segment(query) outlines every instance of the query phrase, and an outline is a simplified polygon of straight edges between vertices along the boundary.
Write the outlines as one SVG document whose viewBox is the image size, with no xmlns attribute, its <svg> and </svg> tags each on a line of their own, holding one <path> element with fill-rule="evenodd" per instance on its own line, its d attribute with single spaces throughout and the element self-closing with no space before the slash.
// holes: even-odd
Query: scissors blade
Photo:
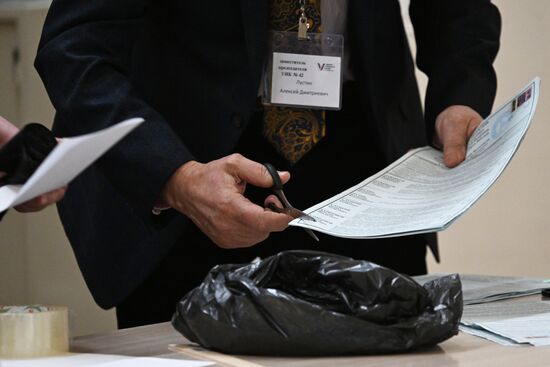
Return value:
<svg viewBox="0 0 550 367">
<path fill-rule="evenodd" d="M 293 207 L 291 207 L 285 209 L 287 213 L 288 214 L 294 218 L 297 219 L 309 220 L 310 221 L 316 222 L 316 219 L 300 210 Z"/>
<path fill-rule="evenodd" d="M 314 240 L 318 242 L 320 241 L 319 239 L 312 230 L 307 228 L 303 228 L 308 235 L 310 235 Z"/>
<path fill-rule="evenodd" d="M 303 212 L 299 210 L 292 207 L 290 208 L 283 208 L 277 207 L 274 203 L 270 203 L 268 206 L 269 209 L 275 212 L 280 213 L 284 213 L 289 215 L 296 219 L 301 218 L 305 219 L 306 220 L 311 220 L 316 221 L 315 218 L 314 218 Z M 320 240 L 319 239 L 311 229 L 307 228 L 303 228 L 305 232 L 312 237 L 315 241 L 319 242 Z M 310 219 L 307 218 L 312 218 Z"/>
<path fill-rule="evenodd" d="M 289 215 L 295 219 L 303 219 L 312 221 L 316 221 L 315 218 L 314 218 L 303 212 L 293 207 L 289 207 L 281 208 L 277 206 L 273 203 L 270 203 L 268 206 L 269 209 L 275 212 L 279 213 L 283 213 Z"/>
</svg>

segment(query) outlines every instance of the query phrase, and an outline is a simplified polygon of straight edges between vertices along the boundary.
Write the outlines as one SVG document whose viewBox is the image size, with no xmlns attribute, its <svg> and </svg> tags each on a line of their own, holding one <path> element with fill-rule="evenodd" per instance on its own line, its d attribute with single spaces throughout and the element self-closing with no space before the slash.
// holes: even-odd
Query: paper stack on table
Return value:
<svg viewBox="0 0 550 367">
<path fill-rule="evenodd" d="M 508 346 L 522 345 L 543 346 L 550 345 L 550 301 L 539 301 L 537 302 L 517 302 L 480 304 L 465 306 L 463 316 L 459 327 L 461 331 L 487 339 Z"/>
<path fill-rule="evenodd" d="M 550 279 L 540 278 L 516 277 L 495 276 L 481 275 L 460 275 L 462 283 L 463 297 L 464 305 L 467 305 L 490 302 L 540 293 L 542 289 L 550 287 Z M 415 280 L 421 284 L 440 277 L 447 274 L 432 274 L 414 277 Z"/>
<path fill-rule="evenodd" d="M 479 275 L 460 275 L 462 283 L 464 308 L 463 315 L 459 327 L 461 331 L 507 346 L 530 345 L 535 346 L 550 345 L 550 301 L 538 301 L 494 302 L 541 293 L 542 289 L 550 287 L 550 279 L 538 278 L 493 276 Z M 431 274 L 429 275 L 417 276 L 413 278 L 421 284 L 440 277 L 445 274 Z"/>
<path fill-rule="evenodd" d="M 450 169 L 444 165 L 442 152 L 431 147 L 425 147 L 413 150 L 385 169 L 344 192 L 304 211 L 315 218 L 316 222 L 299 219 L 292 221 L 291 225 L 307 228 L 335 236 L 349 238 L 377 238 L 398 236 L 437 231 L 445 229 L 477 201 L 499 177 L 517 150 L 530 124 L 535 112 L 539 93 L 540 80 L 536 78 L 507 103 L 480 124 L 468 143 L 466 160 L 457 167 Z M 350 157 L 350 159 L 361 159 L 361 157 Z"/>
</svg>

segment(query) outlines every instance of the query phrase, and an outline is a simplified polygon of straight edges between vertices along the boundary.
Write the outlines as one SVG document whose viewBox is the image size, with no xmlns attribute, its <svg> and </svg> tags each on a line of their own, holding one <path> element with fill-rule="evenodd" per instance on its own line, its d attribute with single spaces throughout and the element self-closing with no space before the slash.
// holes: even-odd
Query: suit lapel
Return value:
<svg viewBox="0 0 550 367">
<path fill-rule="evenodd" d="M 364 67 L 354 71 L 362 74 L 367 72 L 373 64 L 373 58 L 376 52 L 375 48 L 375 43 L 373 39 L 374 31 L 374 2 L 371 0 L 349 0 L 348 7 L 348 19 L 347 19 L 349 31 L 353 36 L 353 52 L 357 54 L 351 57 L 359 56 L 361 63 Z"/>
<path fill-rule="evenodd" d="M 266 42 L 268 23 L 268 15 L 269 9 L 268 0 L 240 0 L 241 10 L 245 40 L 251 72 L 254 77 L 259 77 L 261 73 L 265 57 L 266 49 Z"/>
</svg>

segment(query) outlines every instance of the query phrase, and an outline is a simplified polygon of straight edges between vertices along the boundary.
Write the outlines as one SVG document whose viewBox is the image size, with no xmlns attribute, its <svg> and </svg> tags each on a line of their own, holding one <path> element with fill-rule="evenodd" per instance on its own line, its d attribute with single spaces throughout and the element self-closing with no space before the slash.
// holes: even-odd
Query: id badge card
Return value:
<svg viewBox="0 0 550 367">
<path fill-rule="evenodd" d="M 262 101 L 263 105 L 288 106 L 314 109 L 335 110 L 341 109 L 342 81 L 343 77 L 342 63 L 344 48 L 344 36 L 335 34 L 309 33 L 305 39 L 298 38 L 296 32 L 277 32 L 270 33 L 271 40 L 267 63 L 264 73 L 262 93 Z"/>
</svg>

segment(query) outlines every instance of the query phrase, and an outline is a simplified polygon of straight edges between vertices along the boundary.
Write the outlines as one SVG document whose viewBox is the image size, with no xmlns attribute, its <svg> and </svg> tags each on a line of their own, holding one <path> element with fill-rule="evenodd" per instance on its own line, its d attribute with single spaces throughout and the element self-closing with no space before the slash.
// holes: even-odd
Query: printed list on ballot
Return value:
<svg viewBox="0 0 550 367">
<path fill-rule="evenodd" d="M 442 152 L 429 146 L 414 149 L 386 168 L 355 186 L 304 211 L 314 217 L 316 222 L 299 219 L 292 221 L 290 225 L 308 228 L 334 236 L 349 238 L 379 238 L 438 231 L 446 228 L 477 201 L 499 177 L 516 152 L 530 124 L 535 112 L 539 93 L 540 78 L 535 78 L 513 98 L 481 123 L 469 140 L 465 162 L 451 169 L 444 166 Z"/>
</svg>

